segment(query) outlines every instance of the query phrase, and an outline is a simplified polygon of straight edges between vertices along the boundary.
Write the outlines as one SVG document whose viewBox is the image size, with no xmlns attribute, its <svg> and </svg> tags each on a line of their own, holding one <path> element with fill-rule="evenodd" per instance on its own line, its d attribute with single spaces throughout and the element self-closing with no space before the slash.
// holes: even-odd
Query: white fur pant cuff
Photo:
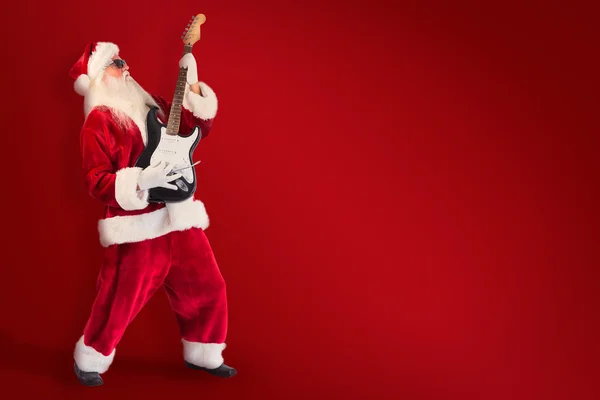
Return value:
<svg viewBox="0 0 600 400">
<path fill-rule="evenodd" d="M 190 363 L 200 367 L 211 369 L 217 368 L 225 362 L 221 352 L 226 348 L 226 343 L 208 343 L 190 342 L 184 339 L 182 339 L 183 346 L 184 360 Z"/>
<path fill-rule="evenodd" d="M 82 335 L 75 347 L 74 356 L 75 361 L 80 370 L 87 372 L 97 372 L 101 374 L 107 371 L 113 361 L 115 354 L 115 350 L 107 357 L 93 348 L 84 344 L 84 339 Z"/>
</svg>

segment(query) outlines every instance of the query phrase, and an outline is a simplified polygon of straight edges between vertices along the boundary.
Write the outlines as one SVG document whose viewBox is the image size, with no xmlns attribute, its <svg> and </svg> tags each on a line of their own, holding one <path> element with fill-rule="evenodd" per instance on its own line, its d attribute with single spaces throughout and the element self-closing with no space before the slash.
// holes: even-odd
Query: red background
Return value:
<svg viewBox="0 0 600 400">
<path fill-rule="evenodd" d="M 176 398 L 347 399 L 598 399 L 598 172 L 597 90 L 592 87 L 592 74 L 597 74 L 597 39 L 591 11 L 578 6 L 497 2 L 394 2 L 260 1 L 96 2 L 16 2 L 2 15 L 3 59 L 3 265 L 0 337 L 2 389 L 20 392 L 5 398 L 82 398 L 153 395 Z M 68 71 L 91 39 L 118 43 L 134 77 L 148 90 L 172 97 L 183 44 L 178 37 L 192 15 L 206 13 L 201 40 L 194 48 L 200 75 L 218 94 L 221 106 L 211 135 L 198 149 L 199 198 L 205 202 L 212 222 L 207 232 L 228 285 L 230 312 L 227 361 L 240 371 L 233 380 L 218 380 L 184 369 L 176 324 L 163 293 L 157 294 L 128 329 L 102 388 L 79 387 L 72 370 L 72 350 L 86 320 L 102 255 L 95 224 L 103 209 L 86 194 L 79 173 L 78 131 L 83 121 L 82 99 L 74 93 Z"/>
</svg>

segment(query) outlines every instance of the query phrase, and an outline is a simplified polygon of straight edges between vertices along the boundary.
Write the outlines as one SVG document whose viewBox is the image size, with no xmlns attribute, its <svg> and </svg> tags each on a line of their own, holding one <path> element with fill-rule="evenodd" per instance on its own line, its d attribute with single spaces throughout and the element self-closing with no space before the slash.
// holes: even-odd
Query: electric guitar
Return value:
<svg viewBox="0 0 600 400">
<path fill-rule="evenodd" d="M 143 168 L 160 161 L 164 161 L 175 166 L 170 174 L 181 173 L 181 177 L 168 183 L 176 185 L 177 190 L 159 187 L 149 189 L 148 201 L 154 203 L 174 203 L 183 201 L 193 196 L 196 189 L 196 174 L 192 160 L 193 153 L 202 137 L 200 126 L 195 126 L 190 133 L 185 134 L 179 133 L 181 109 L 183 102 L 185 86 L 187 85 L 187 68 L 180 68 L 167 126 L 157 118 L 158 108 L 153 106 L 146 117 L 147 143 L 144 150 L 136 162 L 135 166 Z M 193 45 L 200 40 L 200 26 L 207 20 L 204 14 L 198 14 L 191 19 L 181 37 L 184 44 L 183 55 L 192 52 Z"/>
</svg>

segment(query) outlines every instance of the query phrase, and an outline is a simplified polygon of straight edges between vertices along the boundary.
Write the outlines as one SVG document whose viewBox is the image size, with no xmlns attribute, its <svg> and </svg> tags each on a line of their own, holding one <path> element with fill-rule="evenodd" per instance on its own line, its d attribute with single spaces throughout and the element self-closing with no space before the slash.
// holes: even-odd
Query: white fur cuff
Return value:
<svg viewBox="0 0 600 400">
<path fill-rule="evenodd" d="M 124 168 L 116 172 L 115 191 L 115 197 L 118 204 L 125 210 L 137 210 L 145 208 L 149 204 L 148 199 L 149 194 L 147 190 L 139 191 L 136 190 L 138 179 L 142 169 L 138 167 L 133 167 L 129 168 Z"/>
<path fill-rule="evenodd" d="M 184 339 L 182 339 L 183 346 L 184 360 L 197 366 L 212 369 L 217 368 L 224 363 L 224 359 L 221 352 L 227 347 L 225 343 L 216 344 L 218 343 L 208 343 L 190 342 Z"/>
<path fill-rule="evenodd" d="M 197 94 L 191 91 L 187 85 L 183 101 L 183 107 L 192 112 L 195 117 L 205 120 L 211 119 L 215 117 L 218 109 L 218 100 L 214 91 L 204 82 L 198 82 L 201 90 L 201 94 Z"/>
<path fill-rule="evenodd" d="M 97 372 L 101 374 L 107 371 L 114 359 L 116 348 L 112 352 L 108 357 L 100 353 L 93 348 L 84 344 L 84 339 L 82 335 L 75 347 L 74 356 L 75 361 L 80 370 L 87 372 Z"/>
</svg>

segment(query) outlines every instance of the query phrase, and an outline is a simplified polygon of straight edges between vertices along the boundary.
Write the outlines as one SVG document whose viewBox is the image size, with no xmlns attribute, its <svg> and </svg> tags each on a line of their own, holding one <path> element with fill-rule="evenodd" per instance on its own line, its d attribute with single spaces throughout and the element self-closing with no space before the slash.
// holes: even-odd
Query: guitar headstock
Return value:
<svg viewBox="0 0 600 400">
<path fill-rule="evenodd" d="M 206 21 L 206 16 L 203 14 L 198 14 L 192 17 L 188 23 L 181 37 L 185 45 L 193 46 L 196 42 L 200 40 L 201 34 L 200 26 Z"/>
</svg>

